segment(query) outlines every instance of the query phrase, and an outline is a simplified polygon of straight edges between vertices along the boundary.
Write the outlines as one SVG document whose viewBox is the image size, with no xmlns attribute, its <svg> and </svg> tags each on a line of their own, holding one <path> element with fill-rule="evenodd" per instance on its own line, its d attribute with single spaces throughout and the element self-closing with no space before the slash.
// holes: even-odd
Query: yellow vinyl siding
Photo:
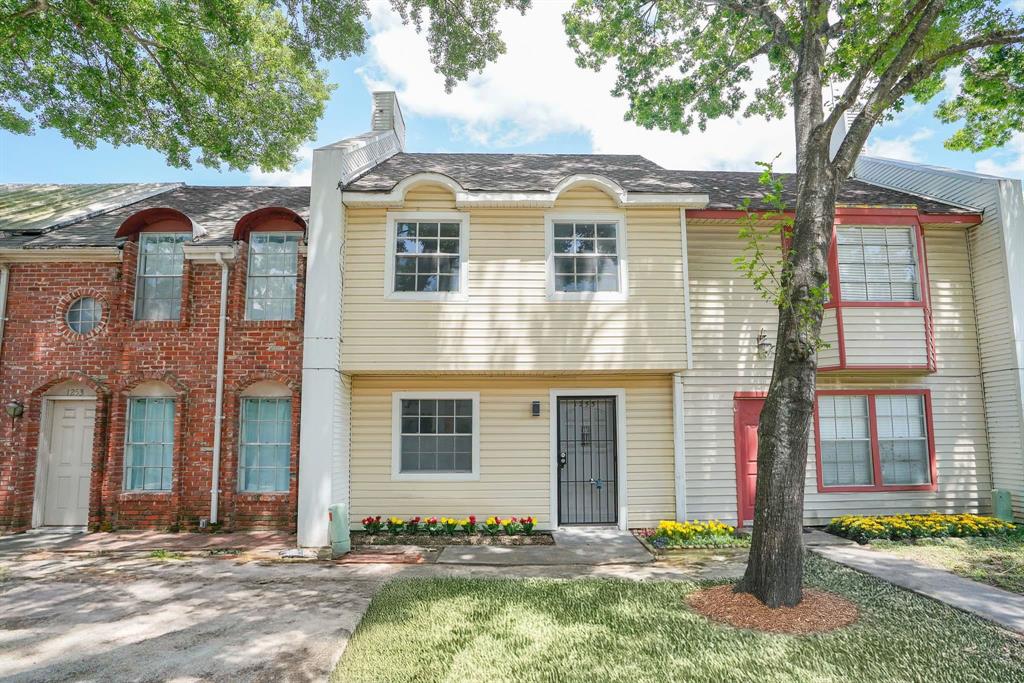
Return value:
<svg viewBox="0 0 1024 683">
<path fill-rule="evenodd" d="M 367 515 L 442 515 L 462 517 L 468 515 L 534 515 L 542 527 L 550 527 L 550 474 L 551 460 L 549 396 L 551 389 L 625 389 L 626 410 L 626 448 L 628 519 L 630 527 L 650 526 L 674 516 L 674 493 L 671 376 L 663 375 L 581 377 L 409 376 L 363 375 L 352 379 L 351 515 L 354 525 Z M 399 391 L 471 391 L 480 393 L 480 478 L 475 481 L 393 481 L 392 476 L 392 393 Z M 531 417 L 531 402 L 541 400 L 541 416 Z"/>
<path fill-rule="evenodd" d="M 819 388 L 926 388 L 932 391 L 939 488 L 937 492 L 877 492 L 854 494 L 817 493 L 816 464 L 812 435 L 808 460 L 805 516 L 808 523 L 825 522 L 836 514 L 879 511 L 978 510 L 987 507 L 990 481 L 972 294 L 965 229 L 928 229 L 925 233 L 937 351 L 938 373 L 912 372 L 865 374 L 820 373 Z M 688 225 L 689 263 L 693 309 L 692 324 L 695 368 L 684 373 L 686 449 L 687 516 L 735 521 L 737 513 L 733 408 L 734 392 L 766 390 L 773 360 L 756 360 L 756 333 L 763 325 L 774 342 L 775 309 L 761 300 L 731 261 L 743 248 L 736 236 L 739 226 L 701 224 L 691 220 Z M 915 343 L 914 338 L 897 335 L 874 355 L 866 354 L 861 362 L 876 364 L 898 346 Z"/>
<path fill-rule="evenodd" d="M 895 366 L 910 365 L 927 366 L 926 326 L 923 309 L 906 307 L 844 307 L 842 314 L 847 365 L 852 366 L 891 365 Z"/>
<path fill-rule="evenodd" d="M 547 300 L 545 250 L 544 209 L 499 208 L 473 209 L 469 213 L 468 298 L 464 301 L 406 301 L 385 298 L 386 209 L 347 209 L 343 307 L 345 337 L 341 353 L 344 373 L 474 371 L 669 371 L 686 367 L 679 210 L 670 209 L 630 209 L 625 212 L 629 286 L 627 301 L 553 302 Z M 455 210 L 454 197 L 439 185 L 421 185 L 408 192 L 402 211 Z M 582 213 L 615 209 L 608 195 L 593 189 L 578 189 L 565 192 L 552 212 L 577 209 Z"/>
</svg>

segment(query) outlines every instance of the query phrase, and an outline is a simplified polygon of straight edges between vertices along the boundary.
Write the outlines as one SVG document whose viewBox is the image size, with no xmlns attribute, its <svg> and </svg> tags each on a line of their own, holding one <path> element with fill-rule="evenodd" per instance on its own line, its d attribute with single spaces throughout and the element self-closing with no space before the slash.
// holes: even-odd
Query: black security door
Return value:
<svg viewBox="0 0 1024 683">
<path fill-rule="evenodd" d="M 558 523 L 562 525 L 583 524 L 617 524 L 617 503 L 616 402 L 614 397 L 573 397 L 557 399 L 558 415 L 558 440 L 556 453 L 558 476 Z"/>
</svg>

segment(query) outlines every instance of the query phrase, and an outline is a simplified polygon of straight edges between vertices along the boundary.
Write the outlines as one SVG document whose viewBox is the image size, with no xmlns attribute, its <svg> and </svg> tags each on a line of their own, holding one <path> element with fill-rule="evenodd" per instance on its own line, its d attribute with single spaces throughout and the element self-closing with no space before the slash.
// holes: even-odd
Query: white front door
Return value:
<svg viewBox="0 0 1024 683">
<path fill-rule="evenodd" d="M 95 410 L 95 400 L 75 401 L 59 400 L 49 402 L 50 416 L 45 455 L 47 464 L 42 525 L 73 526 L 86 525 L 88 521 Z"/>
</svg>

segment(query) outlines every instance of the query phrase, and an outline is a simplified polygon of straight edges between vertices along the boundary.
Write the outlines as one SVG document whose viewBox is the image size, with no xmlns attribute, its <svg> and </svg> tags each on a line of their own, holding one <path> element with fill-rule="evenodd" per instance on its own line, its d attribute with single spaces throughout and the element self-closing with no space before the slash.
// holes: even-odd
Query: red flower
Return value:
<svg viewBox="0 0 1024 683">
<path fill-rule="evenodd" d="M 476 519 L 475 515 L 469 515 L 468 519 L 470 523 L 474 524 L 476 523 Z"/>
</svg>

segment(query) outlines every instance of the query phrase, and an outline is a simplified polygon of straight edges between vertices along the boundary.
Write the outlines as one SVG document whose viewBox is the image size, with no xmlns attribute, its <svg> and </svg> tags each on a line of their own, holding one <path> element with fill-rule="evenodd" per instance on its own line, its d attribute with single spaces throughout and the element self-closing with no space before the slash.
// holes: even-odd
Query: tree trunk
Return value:
<svg viewBox="0 0 1024 683">
<path fill-rule="evenodd" d="M 802 600 L 803 564 L 802 522 L 809 433 L 813 414 L 817 365 L 816 341 L 820 333 L 822 314 L 819 307 L 802 307 L 827 280 L 827 254 L 831 237 L 838 183 L 829 158 L 829 131 L 824 128 L 821 77 L 824 48 L 821 40 L 804 38 L 794 86 L 794 105 L 797 157 L 797 194 L 789 260 L 790 284 L 786 293 L 787 304 L 780 306 L 773 375 L 758 427 L 758 472 L 755 500 L 755 516 L 747 570 L 735 590 L 752 594 L 769 607 L 794 606 Z M 811 311 L 809 319 L 800 310 Z"/>
</svg>

